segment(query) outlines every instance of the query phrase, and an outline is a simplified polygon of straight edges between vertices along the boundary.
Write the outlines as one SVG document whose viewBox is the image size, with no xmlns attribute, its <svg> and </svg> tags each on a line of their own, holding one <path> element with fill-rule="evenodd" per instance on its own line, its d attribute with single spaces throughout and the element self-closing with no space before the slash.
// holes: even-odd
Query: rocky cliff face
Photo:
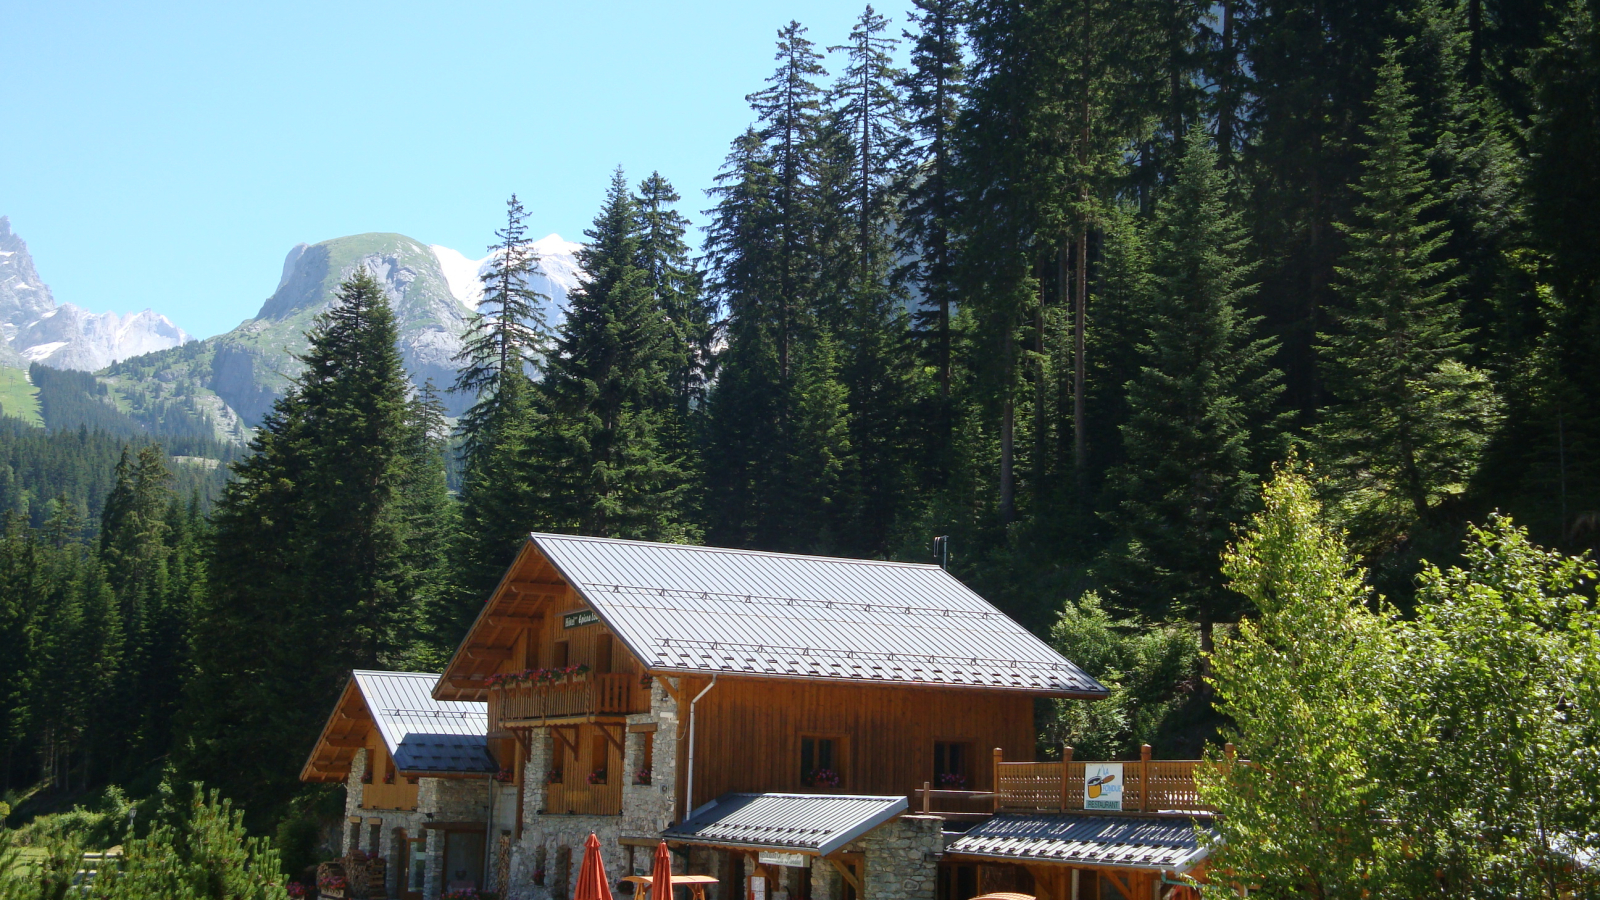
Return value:
<svg viewBox="0 0 1600 900">
<path fill-rule="evenodd" d="M 101 374 L 121 395 L 160 393 L 162 384 L 192 385 L 250 425 L 258 424 L 276 399 L 284 395 L 299 367 L 296 357 L 309 349 L 305 336 L 317 316 L 334 302 L 339 285 L 363 266 L 381 282 L 396 314 L 402 359 L 413 382 L 419 386 L 430 381 L 442 392 L 454 382 L 461 338 L 483 294 L 479 277 L 490 259 L 470 259 L 448 248 L 426 245 L 398 233 L 372 233 L 295 246 L 287 255 L 278 285 L 256 316 L 232 331 L 203 341 L 197 348 L 151 354 L 111 367 Z M 539 242 L 543 274 L 531 286 L 550 297 L 545 313 L 552 328 L 560 322 L 569 290 L 577 286 L 576 245 L 552 235 Z M 473 398 L 447 393 L 443 398 L 451 415 L 463 411 Z M 143 400 L 170 399 L 161 394 Z"/>
<path fill-rule="evenodd" d="M 8 218 L 0 216 L 0 338 L 4 338 L 4 349 L 0 353 L 0 364 L 24 367 L 32 361 L 62 369 L 96 370 L 129 357 L 179 346 L 192 339 L 165 317 L 148 310 L 132 314 L 91 313 L 71 304 L 56 305 L 49 289 L 39 277 L 25 243 L 11 230 Z"/>
</svg>

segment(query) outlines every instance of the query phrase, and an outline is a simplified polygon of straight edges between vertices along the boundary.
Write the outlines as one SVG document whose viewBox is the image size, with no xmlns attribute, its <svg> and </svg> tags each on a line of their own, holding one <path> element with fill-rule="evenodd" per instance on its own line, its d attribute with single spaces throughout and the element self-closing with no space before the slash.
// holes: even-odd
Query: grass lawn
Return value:
<svg viewBox="0 0 1600 900">
<path fill-rule="evenodd" d="M 35 426 L 42 425 L 37 396 L 37 388 L 28 381 L 26 371 L 6 366 L 0 366 L 0 411 L 5 415 L 20 418 Z"/>
</svg>

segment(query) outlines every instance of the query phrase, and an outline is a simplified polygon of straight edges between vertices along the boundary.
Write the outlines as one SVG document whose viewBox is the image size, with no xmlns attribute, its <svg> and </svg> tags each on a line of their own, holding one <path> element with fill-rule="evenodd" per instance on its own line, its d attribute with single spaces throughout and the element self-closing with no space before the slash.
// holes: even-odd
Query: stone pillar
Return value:
<svg viewBox="0 0 1600 900">
<path fill-rule="evenodd" d="M 441 896 L 444 883 L 444 832 L 438 829 L 427 829 L 426 852 L 427 856 L 423 892 L 424 900 L 437 900 Z"/>
<path fill-rule="evenodd" d="M 840 900 L 843 895 L 841 888 L 843 880 L 839 872 L 830 861 L 819 857 L 813 859 L 811 866 L 811 900 Z"/>
<path fill-rule="evenodd" d="M 905 815 L 870 832 L 861 839 L 865 855 L 865 869 L 862 886 L 863 900 L 934 900 L 937 889 L 937 860 L 943 849 L 942 819 L 932 816 Z"/>
<path fill-rule="evenodd" d="M 339 845 L 342 856 L 348 856 L 351 851 L 360 847 L 360 842 L 365 823 L 363 818 L 362 824 L 355 829 L 355 843 L 352 843 L 352 828 L 349 820 L 351 816 L 362 816 L 361 808 L 363 781 L 367 769 L 368 751 L 363 748 L 357 750 L 353 757 L 346 785 L 345 815 L 341 825 L 341 839 Z"/>
</svg>

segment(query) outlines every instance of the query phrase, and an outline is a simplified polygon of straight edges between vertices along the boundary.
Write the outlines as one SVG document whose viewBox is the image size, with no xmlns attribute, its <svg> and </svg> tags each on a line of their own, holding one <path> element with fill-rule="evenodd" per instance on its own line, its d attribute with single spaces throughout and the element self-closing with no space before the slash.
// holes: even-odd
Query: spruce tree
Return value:
<svg viewBox="0 0 1600 900">
<path fill-rule="evenodd" d="M 405 655 L 405 668 L 429 672 L 444 665 L 461 636 L 452 601 L 454 596 L 450 552 L 457 538 L 460 512 L 448 489 L 445 456 L 449 449 L 449 430 L 442 401 L 431 379 L 407 403 L 405 435 L 395 510 L 405 537 L 402 554 L 418 613 Z"/>
<path fill-rule="evenodd" d="M 682 355 L 667 312 L 658 305 L 648 270 L 640 266 L 640 215 L 620 167 L 613 176 L 603 208 L 586 234 L 588 241 L 578 255 L 583 279 L 569 298 L 569 309 L 538 391 L 545 424 L 532 449 L 540 493 L 553 527 L 590 535 L 655 540 L 684 540 L 692 535 L 685 512 L 687 469 L 670 438 L 676 406 L 670 378 Z"/>
<path fill-rule="evenodd" d="M 657 307 L 664 311 L 674 330 L 673 336 L 679 357 L 667 376 L 676 400 L 678 418 L 684 423 L 703 402 L 709 379 L 715 327 L 716 310 L 703 288 L 703 275 L 695 265 L 685 239 L 689 222 L 674 206 L 682 199 L 667 180 L 656 171 L 640 183 L 635 199 L 639 223 L 639 267 L 644 270 Z"/>
<path fill-rule="evenodd" d="M 351 668 L 385 667 L 403 645 L 405 629 L 417 614 L 406 564 L 404 523 L 395 508 L 405 472 L 407 383 L 395 343 L 396 323 L 382 286 L 363 268 L 341 285 L 336 303 L 314 321 L 302 374 L 265 419 L 216 509 L 208 595 L 195 625 L 195 675 L 188 688 L 184 715 L 188 744 L 180 752 L 182 769 L 245 804 L 257 821 L 264 821 L 294 788 L 297 765 Z"/>
<path fill-rule="evenodd" d="M 1368 156 L 1357 189 L 1360 200 L 1351 223 L 1340 226 L 1349 245 L 1340 267 L 1337 289 L 1345 305 L 1332 332 L 1320 335 L 1318 351 L 1333 400 L 1316 432 L 1340 493 L 1339 505 L 1355 527 L 1356 537 L 1370 547 L 1394 539 L 1413 521 L 1430 519 L 1438 504 L 1464 491 L 1476 468 L 1495 418 L 1495 400 L 1483 374 L 1461 364 L 1468 333 L 1461 327 L 1451 261 L 1443 258 L 1444 228 L 1429 216 L 1441 202 L 1433 192 L 1423 153 L 1413 137 L 1414 106 L 1395 47 L 1388 48 L 1380 71 L 1365 148 Z"/>
<path fill-rule="evenodd" d="M 1255 289 L 1245 257 L 1246 239 L 1237 214 L 1227 206 L 1225 184 L 1208 134 L 1199 125 L 1189 131 L 1173 187 L 1159 200 L 1151 235 L 1152 297 L 1139 350 L 1141 369 L 1127 387 L 1127 423 L 1121 428 L 1126 461 L 1108 476 L 1117 502 L 1104 515 L 1119 530 L 1120 544 L 1107 559 L 1106 572 L 1117 604 L 1166 621 L 1188 616 L 1200 622 L 1203 649 L 1209 650 L 1210 625 L 1235 619 L 1244 599 L 1224 585 L 1217 563 L 1234 530 L 1253 506 L 1266 461 L 1269 407 L 1280 390 L 1280 373 L 1269 365 L 1276 342 L 1255 336 L 1259 320 L 1246 314 L 1244 304 Z"/>
<path fill-rule="evenodd" d="M 172 476 L 161 448 L 153 445 L 141 449 L 133 459 L 125 449 L 116 469 L 116 482 L 107 499 L 101 518 L 99 558 L 116 601 L 126 644 L 124 666 L 116 687 L 119 700 L 112 708 L 113 726 L 123 742 L 118 754 L 123 777 L 167 751 L 164 737 L 168 729 L 163 708 L 170 704 L 170 694 L 161 693 L 176 686 L 170 670 L 175 667 L 173 632 L 184 627 L 177 617 L 188 611 L 171 609 L 168 564 L 171 551 L 168 534 Z"/>
<path fill-rule="evenodd" d="M 965 90 L 965 70 L 960 35 L 961 22 L 965 14 L 965 0 L 914 0 L 916 32 L 904 34 L 912 42 L 911 67 L 902 80 L 908 117 L 906 154 L 900 187 L 901 205 L 900 254 L 905 260 L 898 277 L 916 286 L 922 298 L 915 317 L 918 339 L 936 372 L 943 405 L 934 440 L 941 444 L 952 426 L 948 403 L 952 382 L 952 307 L 955 299 L 956 221 L 958 200 L 953 182 L 955 125 Z"/>
</svg>

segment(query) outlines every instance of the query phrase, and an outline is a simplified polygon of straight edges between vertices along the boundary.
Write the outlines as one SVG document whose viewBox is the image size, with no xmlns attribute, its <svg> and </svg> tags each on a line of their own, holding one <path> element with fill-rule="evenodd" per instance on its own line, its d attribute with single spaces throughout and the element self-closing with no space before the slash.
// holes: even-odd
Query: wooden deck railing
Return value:
<svg viewBox="0 0 1600 900">
<path fill-rule="evenodd" d="M 1003 762 L 999 748 L 994 751 L 994 811 L 1084 811 L 1084 782 L 1086 769 L 1097 762 L 1073 760 L 1067 747 L 1064 760 L 1055 762 Z M 1122 762 L 1121 811 L 1160 814 L 1186 814 L 1215 812 L 1212 808 L 1201 802 L 1194 777 L 1195 767 L 1206 764 L 1199 760 L 1153 760 L 1150 745 L 1143 745 L 1140 760 Z M 1230 744 L 1226 751 L 1231 760 L 1233 750 Z M 1092 814 L 1103 810 L 1089 809 Z"/>
<path fill-rule="evenodd" d="M 583 676 L 577 680 L 555 684 L 501 684 L 490 687 L 487 712 L 491 727 L 507 721 L 646 712 L 650 709 L 648 688 L 640 687 L 638 675 L 613 673 Z"/>
<path fill-rule="evenodd" d="M 592 815 L 620 815 L 622 802 L 622 776 L 615 774 L 604 784 L 590 784 L 585 781 L 577 784 L 553 783 L 546 785 L 546 798 L 545 813 L 554 815 L 567 814 Z"/>
</svg>

